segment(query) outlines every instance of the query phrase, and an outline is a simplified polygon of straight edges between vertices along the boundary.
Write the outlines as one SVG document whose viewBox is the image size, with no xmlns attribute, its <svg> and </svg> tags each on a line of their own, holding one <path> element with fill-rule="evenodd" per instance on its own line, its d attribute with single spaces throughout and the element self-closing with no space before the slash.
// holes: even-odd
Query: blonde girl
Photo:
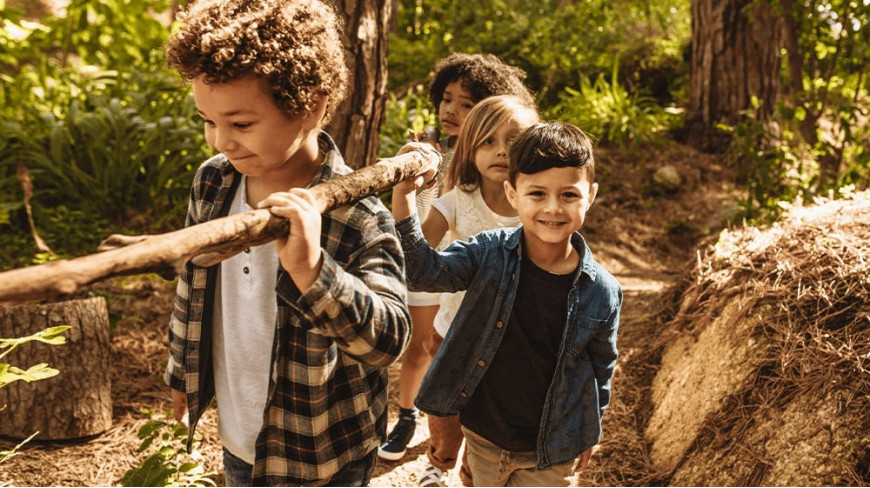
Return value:
<svg viewBox="0 0 870 488">
<path fill-rule="evenodd" d="M 471 109 L 459 133 L 451 163 L 444 181 L 444 194 L 433 203 L 432 208 L 422 226 L 424 237 L 433 247 L 444 241 L 448 243 L 458 239 L 465 240 L 482 231 L 500 227 L 514 227 L 519 225 L 519 217 L 506 198 L 504 184 L 508 177 L 508 150 L 513 139 L 523 129 L 540 121 L 536 108 L 521 98 L 511 95 L 500 95 L 486 98 Z M 428 454 L 430 465 L 420 478 L 420 486 L 443 486 L 445 472 L 455 466 L 463 438 L 458 417 L 443 418 L 429 415 L 430 444 Z M 465 293 L 442 293 L 439 309 L 434 321 L 434 330 L 424 341 L 425 349 L 433 358 Z M 416 208 L 416 195 L 412 192 L 405 198 L 405 192 L 394 192 L 393 212 L 397 222 L 410 214 L 410 209 Z M 471 486 L 473 481 L 464 461 L 459 475 L 466 486 Z M 401 185 L 414 184 L 407 181 Z"/>
</svg>

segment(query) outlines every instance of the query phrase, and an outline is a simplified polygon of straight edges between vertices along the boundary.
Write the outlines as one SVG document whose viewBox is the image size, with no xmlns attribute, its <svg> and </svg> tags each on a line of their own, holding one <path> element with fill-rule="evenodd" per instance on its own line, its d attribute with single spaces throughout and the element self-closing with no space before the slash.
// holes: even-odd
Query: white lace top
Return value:
<svg viewBox="0 0 870 488">
<path fill-rule="evenodd" d="M 479 187 L 471 191 L 466 191 L 459 187 L 455 187 L 436 200 L 432 206 L 440 212 L 447 221 L 449 230 L 440 246 L 446 247 L 445 241 L 462 240 L 466 241 L 472 236 L 483 231 L 503 227 L 516 227 L 521 223 L 518 216 L 509 217 L 500 215 L 494 212 L 488 207 L 481 194 Z M 439 335 L 445 336 L 455 314 L 464 296 L 464 291 L 454 293 L 442 293 L 440 301 L 440 307 L 434 321 L 434 326 Z"/>
</svg>

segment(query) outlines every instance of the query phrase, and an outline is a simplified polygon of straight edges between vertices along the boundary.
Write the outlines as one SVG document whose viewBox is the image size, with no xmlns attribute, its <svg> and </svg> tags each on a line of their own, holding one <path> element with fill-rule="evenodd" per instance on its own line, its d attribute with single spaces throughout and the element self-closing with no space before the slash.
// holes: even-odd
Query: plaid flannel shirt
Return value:
<svg viewBox="0 0 870 488">
<path fill-rule="evenodd" d="M 373 196 L 329 212 L 323 215 L 321 244 L 325 252 L 320 278 L 302 295 L 282 268 L 277 270 L 276 298 L 278 309 L 268 400 L 256 446 L 254 484 L 322 484 L 348 463 L 369 454 L 385 437 L 387 416 L 387 366 L 399 358 L 410 339 L 410 320 L 405 302 L 404 259 L 392 216 L 378 198 Z M 212 331 L 215 284 L 219 267 L 202 268 L 188 262 L 179 277 L 176 297 L 169 328 L 170 355 L 164 379 L 170 387 L 187 393 L 191 441 L 197 422 L 213 398 Z M 186 227 L 226 215 L 239 181 L 239 174 L 222 154 L 207 160 L 198 170 L 191 193 Z M 330 136 L 321 133 L 319 143 L 327 158 L 311 185 L 350 172 Z"/>
</svg>

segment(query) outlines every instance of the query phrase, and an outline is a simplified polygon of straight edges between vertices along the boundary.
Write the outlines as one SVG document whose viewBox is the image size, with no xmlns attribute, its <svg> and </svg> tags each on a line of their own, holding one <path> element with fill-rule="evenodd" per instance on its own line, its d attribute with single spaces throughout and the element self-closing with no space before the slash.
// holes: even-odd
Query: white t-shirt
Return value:
<svg viewBox="0 0 870 488">
<path fill-rule="evenodd" d="M 215 298 L 213 341 L 213 359 L 220 439 L 224 447 L 249 464 L 254 464 L 256 439 L 262 428 L 271 372 L 271 353 L 276 328 L 277 300 L 275 291 L 279 261 L 274 243 L 270 242 L 249 249 L 223 261 L 220 265 L 218 288 Z M 241 182 L 232 202 L 229 215 L 254 210 L 246 201 L 246 177 L 242 176 Z"/>
<path fill-rule="evenodd" d="M 454 187 L 434 202 L 433 207 L 439 211 L 447 221 L 449 230 L 447 235 L 451 242 L 458 240 L 466 241 L 472 236 L 482 231 L 504 227 L 515 227 L 519 225 L 520 221 L 518 216 L 509 217 L 500 215 L 492 211 L 485 202 L 480 191 L 479 187 L 471 191 L 465 191 L 459 187 Z M 441 293 L 440 306 L 434 321 L 434 327 L 438 335 L 445 336 L 465 294 L 465 291 L 453 293 Z"/>
</svg>

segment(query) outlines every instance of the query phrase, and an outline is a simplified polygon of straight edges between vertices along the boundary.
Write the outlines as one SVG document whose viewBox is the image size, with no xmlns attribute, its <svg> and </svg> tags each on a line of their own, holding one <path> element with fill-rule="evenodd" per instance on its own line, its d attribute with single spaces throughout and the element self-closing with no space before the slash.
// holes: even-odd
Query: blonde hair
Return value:
<svg viewBox="0 0 870 488">
<path fill-rule="evenodd" d="M 539 116 L 535 107 L 519 97 L 512 95 L 499 95 L 486 98 L 471 109 L 462 125 L 448 171 L 445 179 L 444 192 L 448 191 L 457 186 L 470 190 L 479 186 L 483 180 L 475 164 L 475 155 L 477 148 L 501 126 L 515 121 L 521 123 L 521 129 L 540 121 Z"/>
</svg>

